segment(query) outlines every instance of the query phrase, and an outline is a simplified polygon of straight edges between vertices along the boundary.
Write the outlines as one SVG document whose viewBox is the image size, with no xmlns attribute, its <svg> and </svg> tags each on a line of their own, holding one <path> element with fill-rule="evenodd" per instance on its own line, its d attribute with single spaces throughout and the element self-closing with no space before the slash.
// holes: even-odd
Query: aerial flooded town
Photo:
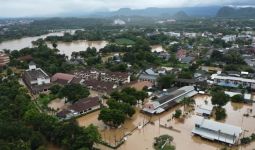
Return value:
<svg viewBox="0 0 255 150">
<path fill-rule="evenodd" d="M 102 0 L 65 0 L 61 1 L 55 0 L 14 0 L 0 2 L 0 150 L 156 150 L 255 150 L 255 3 L 251 0 L 216 0 L 212 1 L 192 0 L 166 0 L 155 2 L 151 0 L 124 1 Z"/>
</svg>

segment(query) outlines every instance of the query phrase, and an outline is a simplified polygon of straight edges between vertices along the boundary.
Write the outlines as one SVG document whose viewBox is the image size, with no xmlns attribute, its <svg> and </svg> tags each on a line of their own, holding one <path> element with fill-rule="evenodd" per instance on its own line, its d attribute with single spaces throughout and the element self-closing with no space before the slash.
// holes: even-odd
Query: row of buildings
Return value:
<svg viewBox="0 0 255 150">
<path fill-rule="evenodd" d="M 48 91 L 49 88 L 54 84 L 66 85 L 67 84 L 83 84 L 87 86 L 89 88 L 96 91 L 109 93 L 110 92 L 118 86 L 121 85 L 126 84 L 130 82 L 130 76 L 128 73 L 116 72 L 105 71 L 93 70 L 85 70 L 78 72 L 73 73 L 75 74 L 57 73 L 51 77 L 45 72 L 40 68 L 37 68 L 36 64 L 30 61 L 29 65 L 29 69 L 25 70 L 22 76 L 24 82 L 32 93 L 35 94 L 39 94 L 37 93 Z"/>
</svg>

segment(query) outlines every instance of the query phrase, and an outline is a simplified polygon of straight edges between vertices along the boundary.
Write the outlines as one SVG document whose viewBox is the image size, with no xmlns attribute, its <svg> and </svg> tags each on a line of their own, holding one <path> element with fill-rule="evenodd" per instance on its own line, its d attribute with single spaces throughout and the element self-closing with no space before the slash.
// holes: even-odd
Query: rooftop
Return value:
<svg viewBox="0 0 255 150">
<path fill-rule="evenodd" d="M 39 78 L 45 78 L 43 79 L 48 78 L 50 77 L 42 70 L 43 69 L 37 68 L 32 70 L 27 70 L 26 69 L 25 74 L 30 81 L 33 81 L 38 79 Z"/>
</svg>

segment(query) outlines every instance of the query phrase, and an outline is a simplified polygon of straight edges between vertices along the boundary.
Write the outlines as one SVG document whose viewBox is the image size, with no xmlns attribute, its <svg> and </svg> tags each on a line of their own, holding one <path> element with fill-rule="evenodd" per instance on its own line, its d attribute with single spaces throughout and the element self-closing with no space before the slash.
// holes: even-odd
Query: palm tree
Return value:
<svg viewBox="0 0 255 150">
<path fill-rule="evenodd" d="M 194 104 L 195 104 L 195 103 L 194 99 L 189 97 L 187 97 L 183 98 L 183 100 L 181 102 L 181 103 L 184 107 L 184 109 L 188 106 L 190 106 Z"/>
</svg>

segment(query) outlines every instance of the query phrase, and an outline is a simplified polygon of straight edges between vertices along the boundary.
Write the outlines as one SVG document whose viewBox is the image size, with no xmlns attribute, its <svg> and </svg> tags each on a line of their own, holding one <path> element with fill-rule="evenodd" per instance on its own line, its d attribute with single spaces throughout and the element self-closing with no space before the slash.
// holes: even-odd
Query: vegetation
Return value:
<svg viewBox="0 0 255 150">
<path fill-rule="evenodd" d="M 226 118 L 227 114 L 226 115 L 226 110 L 224 108 L 220 107 L 216 107 L 215 110 L 215 114 L 216 118 L 214 119 L 218 120 L 222 120 Z"/>
<path fill-rule="evenodd" d="M 45 147 L 47 143 L 52 143 L 61 147 L 64 149 L 72 150 L 83 149 L 92 149 L 94 143 L 100 141 L 100 135 L 96 127 L 92 125 L 86 128 L 79 127 L 75 121 L 60 122 L 55 118 L 46 114 L 39 112 L 35 106 L 32 102 L 30 97 L 21 85 L 19 85 L 18 81 L 15 76 L 12 76 L 0 81 L 0 98 L 1 102 L 0 107 L 0 149 L 25 150 L 48 149 Z"/>
<path fill-rule="evenodd" d="M 173 117 L 176 118 L 180 118 L 182 114 L 182 111 L 179 109 L 178 108 L 175 112 L 175 114 L 173 114 Z"/>
<path fill-rule="evenodd" d="M 253 135 L 252 133 L 250 137 L 245 137 L 241 138 L 241 144 L 246 145 L 244 144 L 248 144 L 254 141 L 255 141 L 255 135 L 253 132 Z"/>
<path fill-rule="evenodd" d="M 117 45 L 134 45 L 135 43 L 135 42 L 129 39 L 125 38 L 118 38 L 120 39 L 116 39 L 115 42 Z"/>
<path fill-rule="evenodd" d="M 212 95 L 212 99 L 211 100 L 213 105 L 218 105 L 216 106 L 221 107 L 227 104 L 227 103 L 230 99 L 229 96 L 224 93 L 225 92 L 220 91 L 218 92 L 214 92 Z"/>
<path fill-rule="evenodd" d="M 175 150 L 175 146 L 172 145 L 173 137 L 169 135 L 162 135 L 158 137 L 155 137 L 154 141 L 154 145 L 153 145 L 155 150 Z"/>
<path fill-rule="evenodd" d="M 89 90 L 85 87 L 79 84 L 69 84 L 65 85 L 61 90 L 60 93 L 61 97 L 66 97 L 68 102 L 74 103 L 79 100 L 79 99 L 88 97 L 90 93 L 89 94 Z"/>
<path fill-rule="evenodd" d="M 135 113 L 135 109 L 130 105 L 126 103 L 117 102 L 116 100 L 110 99 L 107 103 L 109 107 L 110 108 L 103 108 L 100 112 L 98 119 L 103 121 L 106 124 L 112 127 L 114 127 L 116 128 L 125 122 L 125 119 L 128 117 L 132 117 Z"/>
<path fill-rule="evenodd" d="M 231 101 L 234 102 L 239 103 L 244 102 L 244 96 L 239 94 L 237 95 L 235 95 L 231 97 Z"/>
<path fill-rule="evenodd" d="M 173 83 L 175 78 L 174 75 L 167 75 L 163 76 L 160 76 L 158 79 L 158 86 L 162 89 L 167 89 L 171 87 Z"/>
</svg>

